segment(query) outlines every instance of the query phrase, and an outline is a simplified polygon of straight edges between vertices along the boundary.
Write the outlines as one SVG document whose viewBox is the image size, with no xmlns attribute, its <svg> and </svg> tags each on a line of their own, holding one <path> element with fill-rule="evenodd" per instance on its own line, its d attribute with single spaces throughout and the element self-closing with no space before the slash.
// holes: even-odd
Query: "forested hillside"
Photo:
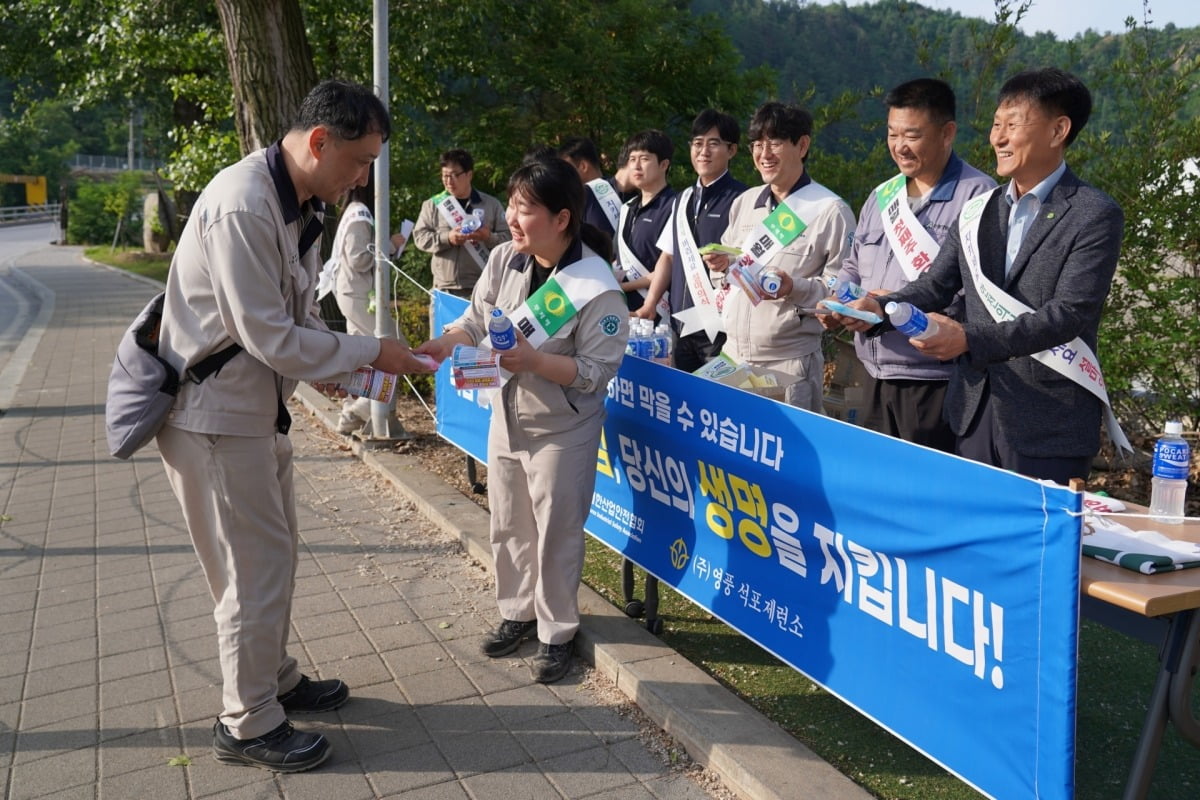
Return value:
<svg viewBox="0 0 1200 800">
<path fill-rule="evenodd" d="M 779 98 L 803 101 L 816 109 L 847 90 L 866 95 L 919 75 L 937 75 L 953 84 L 960 99 L 960 121 L 991 117 L 996 89 L 1005 76 L 1029 66 L 1055 65 L 1079 74 L 1094 88 L 1100 89 L 1126 34 L 1103 35 L 1090 31 L 1066 43 L 1045 32 L 1030 37 L 1008 27 L 997 39 L 995 20 L 968 19 L 957 13 L 931 9 L 905 0 L 884 0 L 868 5 L 821 5 L 785 0 L 691 0 L 694 14 L 715 14 L 743 57 L 746 69 L 767 65 L 776 72 Z M 1155 33 L 1162 51 L 1182 49 L 1184 53 L 1200 53 L 1200 29 L 1181 29 L 1169 24 Z M 1098 128 L 1113 129 L 1118 125 L 1116 105 L 1121 99 L 1097 90 L 1097 109 L 1092 123 Z M 981 75 L 983 54 L 1011 44 L 997 75 Z M 1182 112 L 1190 117 L 1200 113 L 1200 97 L 1193 96 Z M 871 113 L 882 116 L 878 106 L 864 106 Z M 1015 14 L 1016 2 L 1008 7 Z"/>
</svg>

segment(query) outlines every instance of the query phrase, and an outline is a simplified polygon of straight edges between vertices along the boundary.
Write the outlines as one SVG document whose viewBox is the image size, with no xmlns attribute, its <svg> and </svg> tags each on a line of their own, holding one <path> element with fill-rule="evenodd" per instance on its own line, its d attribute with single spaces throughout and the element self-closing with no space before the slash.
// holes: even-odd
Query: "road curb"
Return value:
<svg viewBox="0 0 1200 800">
<path fill-rule="evenodd" d="M 748 800 L 869 800 L 873 797 L 774 723 L 628 617 L 585 584 L 580 589 L 581 628 L 576 638 L 577 652 L 616 685 L 660 727 L 679 741 L 695 761 L 716 772 L 731 791 Z M 420 465 L 418 458 L 391 451 L 365 448 L 359 440 L 346 439 L 355 454 L 397 488 L 424 516 L 461 541 L 468 554 L 491 571 L 494 565 L 489 541 L 487 512 Z M 324 426 L 334 431 L 341 406 L 302 382 L 295 395 Z"/>
</svg>

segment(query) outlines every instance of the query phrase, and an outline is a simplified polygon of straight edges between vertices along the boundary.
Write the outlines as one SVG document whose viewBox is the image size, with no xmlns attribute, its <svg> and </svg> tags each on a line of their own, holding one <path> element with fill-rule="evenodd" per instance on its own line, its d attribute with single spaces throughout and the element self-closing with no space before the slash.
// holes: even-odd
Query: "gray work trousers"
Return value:
<svg viewBox="0 0 1200 800">
<path fill-rule="evenodd" d="M 180 503 L 185 521 L 215 604 L 219 656 L 223 682 L 221 720 L 238 740 L 264 735 L 287 719 L 276 695 L 292 690 L 301 678 L 297 662 L 287 651 L 297 557 L 297 536 L 291 441 L 283 434 L 255 437 L 200 434 L 166 426 L 158 435 L 158 444 L 170 485 Z"/>
</svg>

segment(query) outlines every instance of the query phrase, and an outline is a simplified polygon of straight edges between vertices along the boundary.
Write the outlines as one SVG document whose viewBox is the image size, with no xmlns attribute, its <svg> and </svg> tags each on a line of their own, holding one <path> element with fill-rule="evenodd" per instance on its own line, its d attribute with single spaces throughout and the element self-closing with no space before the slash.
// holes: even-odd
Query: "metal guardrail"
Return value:
<svg viewBox="0 0 1200 800">
<path fill-rule="evenodd" d="M 151 171 L 163 167 L 162 162 L 143 158 L 134 158 L 131 166 L 128 157 L 118 156 L 77 154 L 67 163 L 72 170 L 105 171 L 122 171 L 131 170 Z"/>
<path fill-rule="evenodd" d="M 57 221 L 59 217 L 60 207 L 59 203 L 44 204 L 46 205 L 0 207 L 0 225 L 20 224 L 28 222 L 47 221 Z"/>
</svg>

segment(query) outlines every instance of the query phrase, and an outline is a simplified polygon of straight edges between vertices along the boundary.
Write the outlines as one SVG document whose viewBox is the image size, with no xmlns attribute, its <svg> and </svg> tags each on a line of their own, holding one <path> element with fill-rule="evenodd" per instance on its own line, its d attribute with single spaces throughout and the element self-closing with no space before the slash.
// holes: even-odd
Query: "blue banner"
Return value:
<svg viewBox="0 0 1200 800">
<path fill-rule="evenodd" d="M 478 405 L 476 390 L 459 391 L 454 388 L 449 367 L 445 366 L 435 374 L 436 430 L 439 435 L 479 461 L 487 463 L 487 436 L 491 409 Z M 469 305 L 467 300 L 435 289 L 433 293 L 432 308 L 433 330 L 430 338 L 439 336 L 444 327 L 457 319 L 465 312 Z"/>
<path fill-rule="evenodd" d="M 1080 537 L 1080 495 L 910 444 L 638 359 L 626 358 L 610 390 L 589 532 L 992 798 L 1072 798 Z M 488 411 L 474 406 L 474 423 L 486 431 Z"/>
</svg>

